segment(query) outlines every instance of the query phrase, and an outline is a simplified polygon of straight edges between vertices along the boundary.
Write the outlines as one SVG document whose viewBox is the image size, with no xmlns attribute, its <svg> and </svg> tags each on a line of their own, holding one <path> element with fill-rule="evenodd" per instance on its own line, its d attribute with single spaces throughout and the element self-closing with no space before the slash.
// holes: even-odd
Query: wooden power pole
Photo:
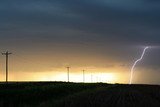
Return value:
<svg viewBox="0 0 160 107">
<path fill-rule="evenodd" d="M 13 53 L 11 53 L 7 51 L 1 54 L 6 56 L 6 82 L 8 82 L 8 63 L 9 55 L 11 54 Z"/>
</svg>

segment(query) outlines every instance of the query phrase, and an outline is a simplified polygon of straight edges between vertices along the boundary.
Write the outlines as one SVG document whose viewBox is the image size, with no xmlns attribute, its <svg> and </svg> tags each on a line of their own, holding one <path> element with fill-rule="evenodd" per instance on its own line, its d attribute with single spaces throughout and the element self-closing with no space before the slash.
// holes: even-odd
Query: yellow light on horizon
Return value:
<svg viewBox="0 0 160 107">
<path fill-rule="evenodd" d="M 92 74 L 86 74 L 85 77 L 85 82 L 98 82 L 111 83 L 115 83 L 116 81 L 116 75 L 113 73 L 96 73 Z M 83 82 L 83 75 L 82 74 L 74 73 L 75 74 L 70 74 L 70 82 Z M 66 73 L 60 73 L 62 74 L 57 74 L 54 78 L 54 80 L 59 81 L 67 81 L 67 77 Z"/>
<path fill-rule="evenodd" d="M 10 77 L 9 80 L 12 81 L 63 81 L 67 82 L 67 72 L 62 71 L 56 72 L 47 71 L 45 72 L 17 72 L 16 74 L 14 73 L 10 73 Z M 86 72 L 85 77 L 85 83 L 95 83 L 99 82 L 108 83 L 119 83 L 123 82 L 124 75 L 120 75 L 114 72 L 102 73 L 104 72 L 99 73 L 101 72 L 94 72 L 90 73 Z M 70 82 L 83 82 L 83 73 L 81 72 L 71 72 L 70 75 Z M 1 77 L 5 77 L 4 75 Z"/>
<path fill-rule="evenodd" d="M 100 76 L 100 77 L 102 80 L 101 79 L 102 82 L 111 83 L 115 83 L 116 78 L 115 74 L 111 73 L 102 73 Z"/>
</svg>

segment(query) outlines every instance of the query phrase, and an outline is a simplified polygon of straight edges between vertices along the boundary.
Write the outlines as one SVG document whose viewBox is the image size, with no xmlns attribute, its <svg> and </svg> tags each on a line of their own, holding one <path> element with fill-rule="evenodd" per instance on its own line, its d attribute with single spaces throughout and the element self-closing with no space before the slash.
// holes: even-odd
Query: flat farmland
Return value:
<svg viewBox="0 0 160 107">
<path fill-rule="evenodd" d="M 140 107 L 160 107 L 160 86 L 158 85 L 134 85 L 116 84 L 94 83 L 75 83 L 55 82 L 11 82 L 7 84 L 5 83 L 0 83 L 0 107 Z"/>
</svg>

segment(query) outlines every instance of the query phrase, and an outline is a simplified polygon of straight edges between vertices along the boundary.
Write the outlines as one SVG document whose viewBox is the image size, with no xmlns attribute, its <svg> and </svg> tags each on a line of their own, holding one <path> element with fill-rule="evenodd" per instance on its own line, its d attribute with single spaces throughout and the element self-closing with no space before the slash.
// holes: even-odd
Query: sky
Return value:
<svg viewBox="0 0 160 107">
<path fill-rule="evenodd" d="M 160 1 L 158 0 L 0 0 L 0 52 L 10 51 L 13 54 L 9 56 L 9 81 L 67 81 L 66 67 L 70 65 L 70 81 L 78 82 L 82 82 L 82 70 L 85 69 L 85 77 L 87 83 L 92 81 L 97 82 L 126 83 L 128 83 L 130 74 L 130 70 L 135 60 L 139 58 L 145 46 L 153 46 L 146 53 L 143 60 L 136 67 L 133 82 L 140 84 L 160 84 L 159 74 L 160 76 L 160 47 L 159 49 L 160 41 Z M 0 80 L 5 81 L 5 56 L 0 55 Z"/>
</svg>

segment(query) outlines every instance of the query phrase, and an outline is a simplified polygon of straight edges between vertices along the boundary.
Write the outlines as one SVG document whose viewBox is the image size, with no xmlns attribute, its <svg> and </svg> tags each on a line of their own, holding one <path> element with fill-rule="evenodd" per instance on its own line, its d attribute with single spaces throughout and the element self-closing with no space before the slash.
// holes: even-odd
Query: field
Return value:
<svg viewBox="0 0 160 107">
<path fill-rule="evenodd" d="M 13 82 L 11 83 L 6 84 L 4 83 L 0 83 L 0 107 L 160 107 L 160 86 L 156 85 L 131 85 L 115 84 L 93 83 L 75 83 L 53 82 Z"/>
</svg>

